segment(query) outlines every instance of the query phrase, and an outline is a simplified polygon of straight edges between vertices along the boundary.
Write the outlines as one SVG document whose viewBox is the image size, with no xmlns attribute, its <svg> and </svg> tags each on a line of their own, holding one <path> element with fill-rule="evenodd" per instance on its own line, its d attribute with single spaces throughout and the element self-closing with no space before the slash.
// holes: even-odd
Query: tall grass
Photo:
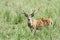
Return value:
<svg viewBox="0 0 60 40">
<path fill-rule="evenodd" d="M 0 0 L 0 40 L 60 40 L 60 0 Z M 33 11 L 30 11 L 38 8 L 38 6 L 40 6 L 40 10 L 38 11 L 37 12 L 33 18 L 39 18 L 44 17 L 42 18 L 47 17 L 48 17 L 52 18 L 53 22 L 53 25 L 50 26 L 51 29 L 49 30 L 45 28 L 42 29 L 44 30 L 37 30 L 35 35 L 31 36 L 32 32 L 31 34 L 30 30 L 27 25 L 27 19 L 21 12 L 19 8 L 20 8 L 21 5 L 22 9 L 25 9 L 23 10 L 27 13 L 31 13 Z"/>
</svg>

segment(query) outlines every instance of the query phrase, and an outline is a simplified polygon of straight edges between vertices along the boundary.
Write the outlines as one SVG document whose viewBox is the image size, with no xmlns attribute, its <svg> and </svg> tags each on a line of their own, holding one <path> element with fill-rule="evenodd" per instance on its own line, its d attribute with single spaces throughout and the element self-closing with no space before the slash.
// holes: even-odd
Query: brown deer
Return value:
<svg viewBox="0 0 60 40">
<path fill-rule="evenodd" d="M 48 25 L 48 26 L 52 23 L 52 19 L 48 18 L 39 18 L 35 19 L 31 18 L 33 17 L 35 13 L 35 9 L 31 14 L 26 14 L 28 13 L 24 12 L 24 9 L 23 12 L 24 16 L 25 14 L 25 18 L 26 16 L 28 20 L 27 24 L 28 22 L 28 26 L 32 32 L 33 30 L 35 34 L 36 29 L 37 30 L 40 29 L 41 30 L 43 26 L 44 28 L 44 25 Z M 39 9 L 38 8 L 38 10 L 39 10 Z"/>
</svg>

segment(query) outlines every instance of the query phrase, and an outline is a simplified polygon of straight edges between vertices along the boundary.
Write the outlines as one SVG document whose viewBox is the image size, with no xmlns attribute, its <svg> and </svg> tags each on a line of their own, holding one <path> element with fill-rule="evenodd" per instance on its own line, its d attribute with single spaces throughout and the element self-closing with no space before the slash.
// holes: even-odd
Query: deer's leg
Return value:
<svg viewBox="0 0 60 40">
<path fill-rule="evenodd" d="M 34 27 L 32 28 L 30 28 L 30 29 L 32 33 L 32 35 L 34 35 L 36 31 L 36 28 Z"/>
<path fill-rule="evenodd" d="M 34 27 L 34 36 L 36 32 L 36 27 Z"/>
<path fill-rule="evenodd" d="M 30 28 L 31 32 L 31 35 L 34 35 L 34 28 Z"/>
<path fill-rule="evenodd" d="M 30 29 L 32 33 L 34 29 L 32 28 L 30 28 Z"/>
</svg>

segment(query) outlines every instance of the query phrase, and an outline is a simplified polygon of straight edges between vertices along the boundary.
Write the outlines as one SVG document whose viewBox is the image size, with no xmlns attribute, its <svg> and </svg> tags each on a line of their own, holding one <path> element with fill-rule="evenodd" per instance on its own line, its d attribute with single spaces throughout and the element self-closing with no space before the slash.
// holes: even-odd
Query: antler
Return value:
<svg viewBox="0 0 60 40">
<path fill-rule="evenodd" d="M 20 8 L 21 13 L 22 13 L 26 16 L 27 16 L 26 11 L 25 13 L 24 9 L 21 8 L 21 5 Z"/>
<path fill-rule="evenodd" d="M 31 13 L 34 14 L 38 11 L 39 11 L 40 7 L 38 7 L 37 11 L 35 10 Z"/>
<path fill-rule="evenodd" d="M 31 15 L 34 16 L 34 13 L 35 15 L 38 10 L 39 12 L 40 7 L 38 7 L 37 11 L 35 10 L 34 9 Z"/>
<path fill-rule="evenodd" d="M 24 13 L 25 15 L 25 13 L 21 6 L 20 5 L 20 9 L 19 9 L 21 13 Z"/>
</svg>

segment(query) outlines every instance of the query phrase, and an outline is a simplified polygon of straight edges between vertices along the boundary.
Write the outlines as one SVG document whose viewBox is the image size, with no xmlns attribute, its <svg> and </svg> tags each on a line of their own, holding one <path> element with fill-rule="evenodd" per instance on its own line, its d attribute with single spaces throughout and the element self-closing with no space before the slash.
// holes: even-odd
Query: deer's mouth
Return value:
<svg viewBox="0 0 60 40">
<path fill-rule="evenodd" d="M 28 24 L 31 24 L 30 20 L 28 20 Z"/>
</svg>

